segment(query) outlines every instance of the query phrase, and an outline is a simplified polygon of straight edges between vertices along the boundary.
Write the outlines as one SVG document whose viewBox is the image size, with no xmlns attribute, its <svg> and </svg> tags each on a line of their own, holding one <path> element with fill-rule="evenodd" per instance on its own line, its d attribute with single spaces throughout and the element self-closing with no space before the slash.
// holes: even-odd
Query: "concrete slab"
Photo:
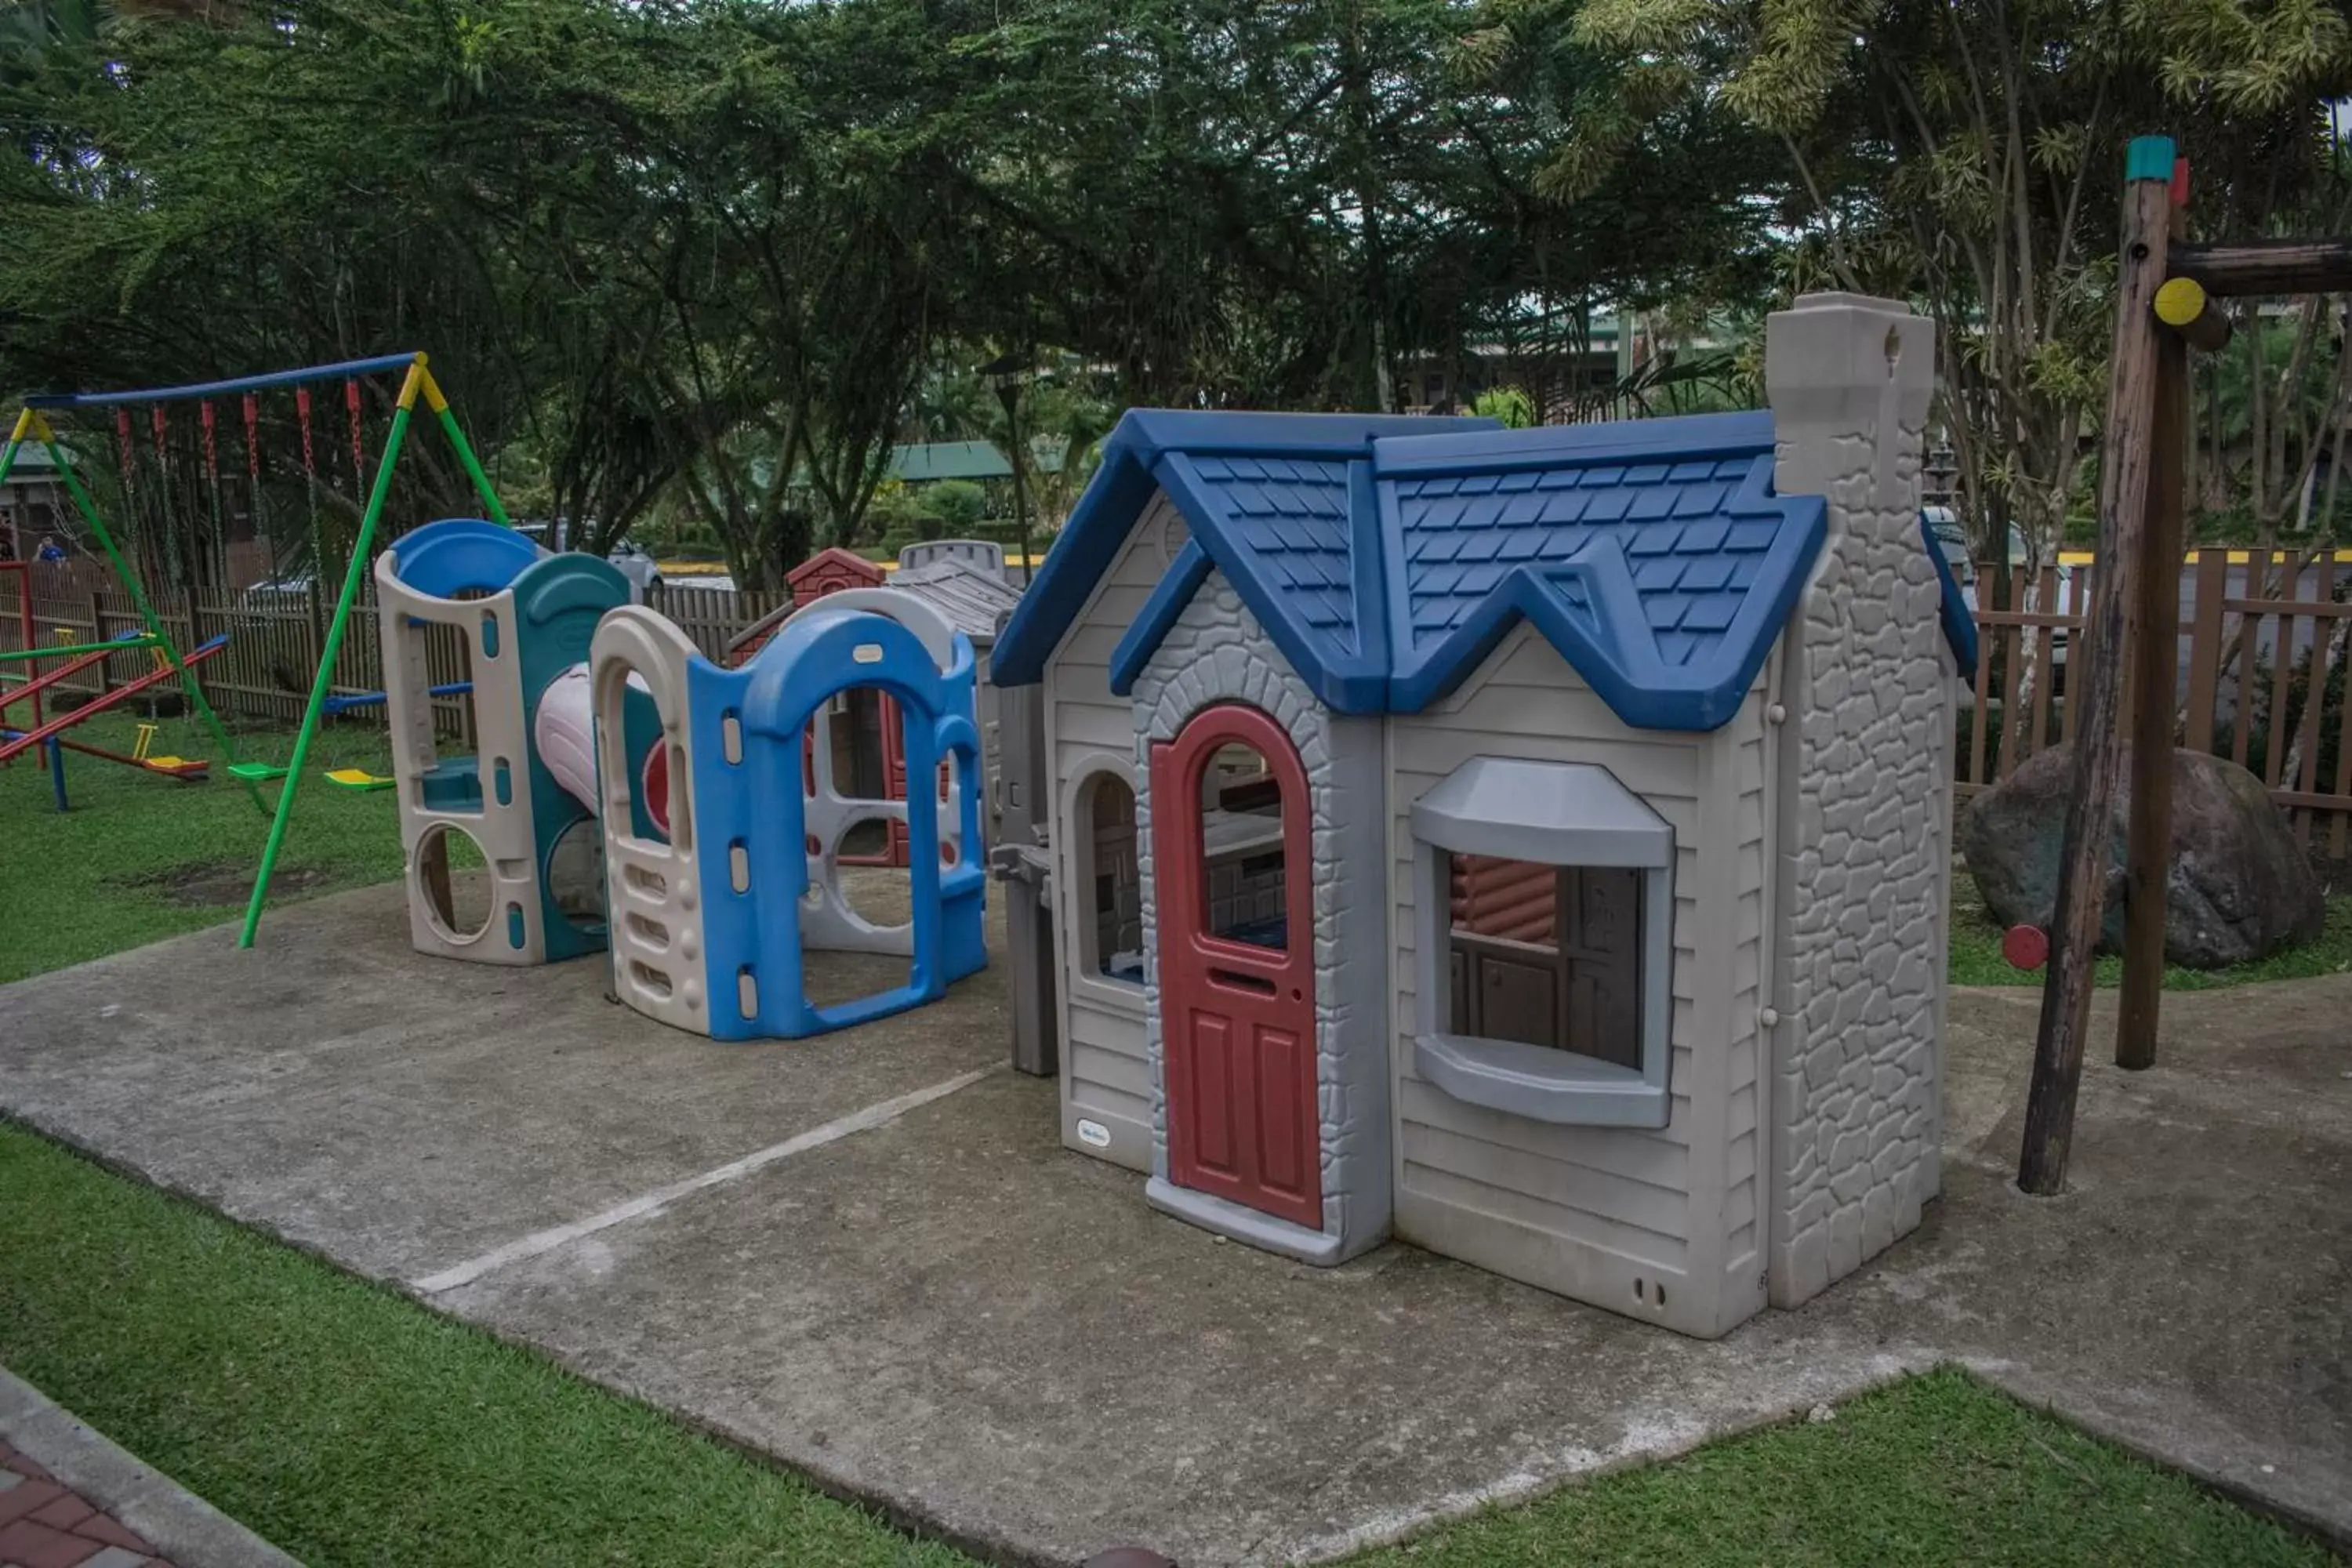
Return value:
<svg viewBox="0 0 2352 1568">
<path fill-rule="evenodd" d="M 226 1210 L 379 1277 L 419 1278 L 540 1229 L 569 1222 L 893 1097 L 1003 1059 L 1004 1004 L 986 982 L 960 987 L 944 1004 L 855 1031 L 803 1041 L 717 1043 L 661 1026 L 604 999 L 600 962 L 519 970 L 428 959 L 409 949 L 403 892 L 396 884 L 272 911 L 255 951 L 240 953 L 223 927 L 0 990 L 0 1106 Z M 824 967 L 870 970 L 882 961 L 844 954 Z"/>
<path fill-rule="evenodd" d="M 977 977 L 939 1007 L 817 1043 L 713 1047 L 604 1005 L 593 964 L 501 973 L 410 955 L 391 889 L 280 910 L 264 952 L 239 956 L 214 931 L 0 990 L 0 1104 L 13 1114 L 405 1288 L 453 1310 L 884 1505 L 903 1519 L 1009 1559 L 1068 1562 L 1114 1541 L 1145 1541 L 1192 1565 L 1324 1557 L 1445 1514 L 1833 1399 L 1905 1368 L 1963 1359 L 2022 1394 L 2352 1540 L 2352 1343 L 2345 1310 L 2352 1224 L 2342 1203 L 2352 1131 L 2352 977 L 2169 999 L 2161 1068 L 2136 1077 L 2095 1063 L 2086 1075 L 2073 1193 L 2040 1203 L 2011 1187 L 2035 1000 L 2031 992 L 1958 994 L 1949 1037 L 1947 1194 L 1920 1233 L 1812 1306 L 1702 1345 L 1396 1246 L 1327 1272 L 1226 1245 L 1144 1207 L 1139 1179 L 1058 1149 L 1051 1085 L 991 1072 L 1007 1041 L 998 977 Z"/>
</svg>

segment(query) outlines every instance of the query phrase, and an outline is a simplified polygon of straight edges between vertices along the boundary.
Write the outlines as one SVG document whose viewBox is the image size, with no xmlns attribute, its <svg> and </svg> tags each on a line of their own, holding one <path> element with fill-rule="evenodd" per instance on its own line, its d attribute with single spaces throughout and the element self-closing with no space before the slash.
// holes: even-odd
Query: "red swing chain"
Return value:
<svg viewBox="0 0 2352 1568">
<path fill-rule="evenodd" d="M 173 522 L 170 513 L 173 490 L 169 467 L 166 405 L 159 402 L 151 406 L 151 426 L 157 469 L 157 536 L 158 565 L 167 564 L 169 557 L 164 552 L 176 550 L 176 537 L 172 535 Z"/>
<path fill-rule="evenodd" d="M 257 395 L 248 392 L 243 395 L 241 412 L 246 444 L 248 483 L 248 538 L 268 543 L 271 579 L 275 582 L 280 574 L 281 566 L 275 540 L 270 537 L 263 514 L 259 475 L 260 468 L 258 444 L 258 405 Z"/>
<path fill-rule="evenodd" d="M 296 388 L 296 399 L 305 470 L 312 484 L 315 498 L 316 464 L 313 445 L 312 418 L 312 401 L 310 388 L 306 384 Z"/>
<path fill-rule="evenodd" d="M 296 399 L 309 504 L 308 508 L 313 556 L 314 591 L 327 583 L 331 574 L 326 545 L 326 536 L 320 519 L 318 497 L 318 473 L 313 439 L 312 400 L 310 387 L 306 384 L 296 387 Z"/>
<path fill-rule="evenodd" d="M 352 447 L 354 500 L 362 500 L 365 487 L 362 422 L 362 395 L 357 378 L 347 378 L 344 390 Z"/>
<path fill-rule="evenodd" d="M 207 503 L 213 565 L 224 586 L 227 578 L 227 534 L 229 531 L 223 513 L 218 461 L 215 412 L 211 399 L 201 400 L 199 407 Z"/>
<path fill-rule="evenodd" d="M 134 448 L 130 413 L 128 407 L 118 407 L 116 415 L 116 426 L 125 514 L 135 520 L 137 516 L 137 492 L 133 476 Z M 142 567 L 151 576 L 156 574 L 149 530 L 139 528 L 132 547 L 139 552 Z"/>
</svg>

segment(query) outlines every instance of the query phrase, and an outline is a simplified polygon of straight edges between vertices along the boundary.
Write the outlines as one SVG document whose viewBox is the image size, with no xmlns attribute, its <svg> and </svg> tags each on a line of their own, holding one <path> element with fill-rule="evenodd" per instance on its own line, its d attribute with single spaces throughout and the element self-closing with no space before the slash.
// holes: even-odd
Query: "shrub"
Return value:
<svg viewBox="0 0 2352 1568">
<path fill-rule="evenodd" d="M 939 531 L 921 536 L 929 540 L 943 537 L 968 537 L 987 511 L 987 493 L 982 485 L 967 480 L 941 480 L 927 488 L 921 498 L 925 509 L 939 525 Z"/>
<path fill-rule="evenodd" d="M 1535 424 L 1535 407 L 1528 394 L 1514 386 L 1496 386 L 1481 393 L 1473 400 L 1472 412 L 1476 416 L 1496 419 L 1508 428 L 1527 428 Z"/>
</svg>

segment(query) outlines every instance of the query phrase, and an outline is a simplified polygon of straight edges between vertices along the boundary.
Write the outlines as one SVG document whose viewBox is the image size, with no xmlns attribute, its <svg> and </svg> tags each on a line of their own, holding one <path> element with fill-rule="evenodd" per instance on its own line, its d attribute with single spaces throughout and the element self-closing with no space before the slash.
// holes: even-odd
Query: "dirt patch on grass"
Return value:
<svg viewBox="0 0 2352 1568">
<path fill-rule="evenodd" d="M 124 879 L 121 884 L 162 896 L 166 901 L 187 907 L 232 907 L 245 904 L 250 897 L 255 868 L 248 863 L 235 861 L 198 862 Z M 269 893 L 274 900 L 314 889 L 328 881 L 328 873 L 320 868 L 298 867 L 278 869 L 270 878 Z"/>
</svg>

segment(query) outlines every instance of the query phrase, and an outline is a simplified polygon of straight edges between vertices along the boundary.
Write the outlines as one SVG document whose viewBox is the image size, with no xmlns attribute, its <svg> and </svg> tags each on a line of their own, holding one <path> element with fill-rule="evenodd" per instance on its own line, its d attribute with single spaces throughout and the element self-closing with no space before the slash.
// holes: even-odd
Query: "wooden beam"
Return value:
<svg viewBox="0 0 2352 1568">
<path fill-rule="evenodd" d="M 2194 347 L 2209 353 L 2227 348 L 2232 334 L 2232 321 L 2201 284 L 2190 278 L 2175 277 L 2166 281 L 2157 292 L 2154 308 L 2158 318 Z"/>
<path fill-rule="evenodd" d="M 2155 1065 L 2161 1006 L 2168 913 L 2180 580 L 2179 561 L 2183 548 L 2186 444 L 2189 440 L 2189 342 L 2183 333 L 2163 332 L 2156 346 L 2153 435 L 2145 510 L 2147 563 L 2141 577 L 2137 647 L 2129 818 L 2126 879 L 2126 923 L 2115 1057 L 2117 1067 L 2138 1071 Z"/>
<path fill-rule="evenodd" d="M 2052 933 L 2053 946 L 2039 1022 L 2018 1183 L 2029 1194 L 2052 1195 L 2063 1191 L 2091 1008 L 2093 979 L 2110 862 L 2110 821 L 2120 769 L 2118 721 L 2125 653 L 2136 612 L 2155 426 L 2158 328 L 2152 300 L 2166 278 L 2174 149 L 2168 138 L 2136 138 L 2127 152 L 2110 395 L 2103 433 L 2097 559 L 2087 636 L 2074 638 L 2068 678 L 2082 682 L 2068 700 L 2082 710 L 2074 733 L 2074 762 Z"/>
<path fill-rule="evenodd" d="M 2297 239 L 2184 245 L 2171 250 L 2168 276 L 2193 279 L 2212 295 L 2227 297 L 2352 291 L 2352 239 Z"/>
</svg>

